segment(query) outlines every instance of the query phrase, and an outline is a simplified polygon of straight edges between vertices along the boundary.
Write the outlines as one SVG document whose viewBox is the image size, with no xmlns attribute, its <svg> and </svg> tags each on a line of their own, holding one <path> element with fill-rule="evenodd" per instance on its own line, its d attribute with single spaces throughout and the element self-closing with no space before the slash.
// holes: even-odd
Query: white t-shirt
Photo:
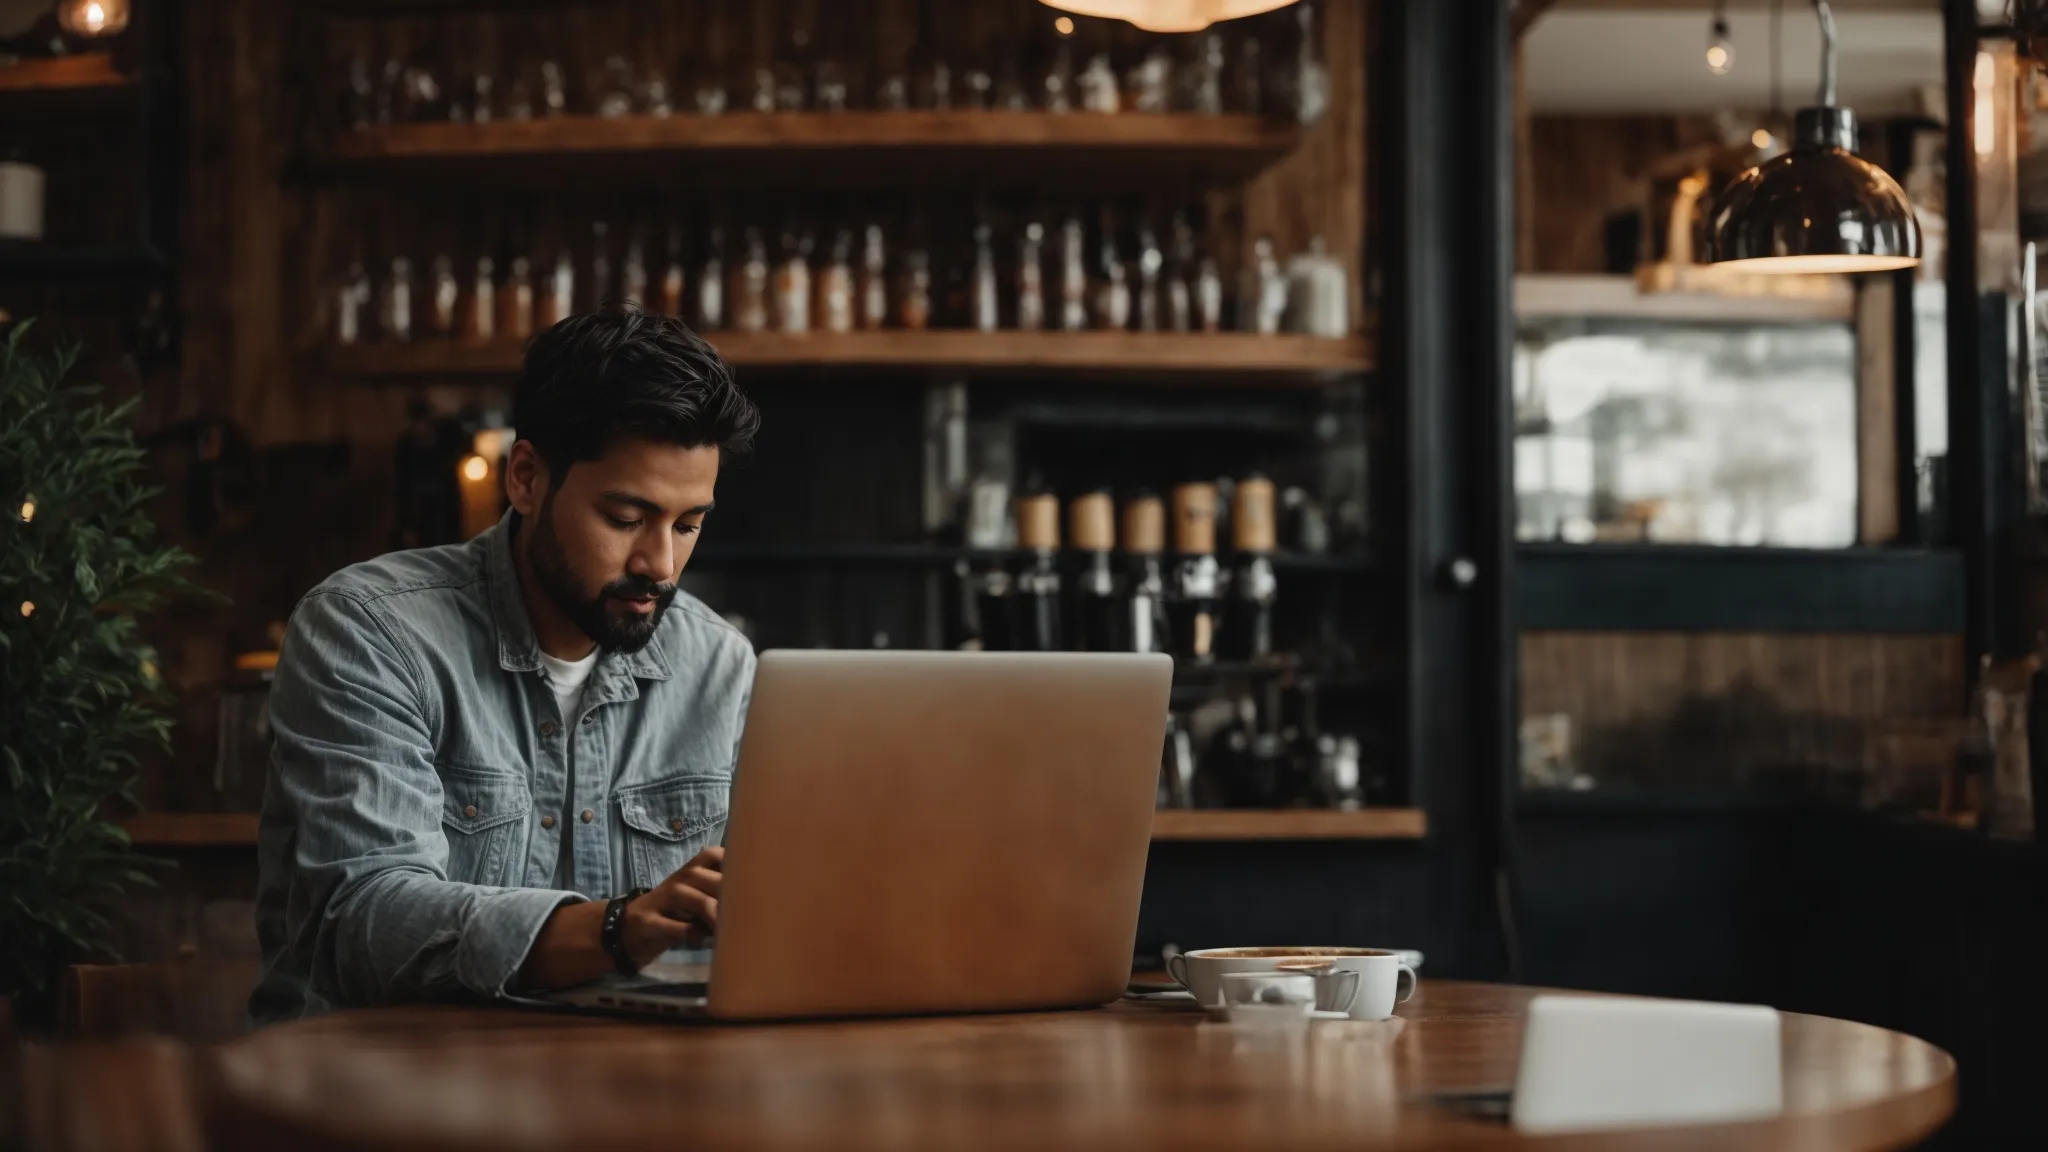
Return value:
<svg viewBox="0 0 2048 1152">
<path fill-rule="evenodd" d="M 560 660 L 545 653 L 540 654 L 552 690 L 556 698 L 562 723 L 566 727 L 575 723 L 582 698 L 589 678 L 596 665 L 600 650 L 594 646 L 592 651 L 582 659 L 573 662 Z"/>
</svg>

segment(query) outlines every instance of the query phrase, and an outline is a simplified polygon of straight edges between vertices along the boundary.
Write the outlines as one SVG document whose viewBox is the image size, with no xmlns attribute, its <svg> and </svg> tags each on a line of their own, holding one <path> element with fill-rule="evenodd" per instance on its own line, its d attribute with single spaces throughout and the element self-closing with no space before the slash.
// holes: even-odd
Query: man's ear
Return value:
<svg viewBox="0 0 2048 1152">
<path fill-rule="evenodd" d="M 509 454 L 504 473 L 506 496 L 511 507 L 525 517 L 535 516 L 548 494 L 550 481 L 548 469 L 530 441 L 522 439 L 515 442 Z"/>
</svg>

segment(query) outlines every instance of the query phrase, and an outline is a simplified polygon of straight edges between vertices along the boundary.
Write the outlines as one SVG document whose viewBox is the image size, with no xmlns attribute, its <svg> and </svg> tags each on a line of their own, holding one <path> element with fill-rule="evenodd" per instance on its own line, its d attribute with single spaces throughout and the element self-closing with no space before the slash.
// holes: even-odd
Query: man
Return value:
<svg viewBox="0 0 2048 1152">
<path fill-rule="evenodd" d="M 710 510 L 722 459 L 749 450 L 760 418 L 715 351 L 680 323 L 629 307 L 569 318 L 540 336 L 528 351 L 512 408 L 518 439 L 506 463 L 507 517 L 469 543 L 395 553 L 338 572 L 302 599 L 291 618 L 270 703 L 276 750 L 261 823 L 258 925 L 265 969 L 251 1000 L 251 1019 L 261 1024 L 344 1007 L 448 997 L 516 997 L 642 966 L 672 946 L 699 944 L 716 925 L 722 851 L 717 845 L 756 658 L 741 635 L 676 585 Z"/>
</svg>

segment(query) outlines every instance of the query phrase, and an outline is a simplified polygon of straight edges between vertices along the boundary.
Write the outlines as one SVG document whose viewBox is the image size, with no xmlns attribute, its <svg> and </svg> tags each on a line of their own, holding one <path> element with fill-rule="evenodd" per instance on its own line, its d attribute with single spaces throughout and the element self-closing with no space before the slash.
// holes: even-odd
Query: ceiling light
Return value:
<svg viewBox="0 0 2048 1152">
<path fill-rule="evenodd" d="M 1886 172 L 1854 154 L 1855 126 L 1854 112 L 1836 105 L 1836 34 L 1827 0 L 1811 0 L 1821 27 L 1823 48 L 1819 105 L 1797 111 L 1788 151 L 1743 173 L 1722 193 L 1712 214 L 1706 248 L 1708 260 L 1743 272 L 1802 274 L 1889 271 L 1918 264 L 1922 241 L 1918 222 L 1902 189 Z"/>
<path fill-rule="evenodd" d="M 1710 38 L 1704 55 L 1709 71 L 1716 75 L 1726 75 L 1733 66 L 1734 55 L 1729 26 L 1725 15 L 1725 2 L 1716 6 L 1716 11 L 1710 26 Z"/>
</svg>

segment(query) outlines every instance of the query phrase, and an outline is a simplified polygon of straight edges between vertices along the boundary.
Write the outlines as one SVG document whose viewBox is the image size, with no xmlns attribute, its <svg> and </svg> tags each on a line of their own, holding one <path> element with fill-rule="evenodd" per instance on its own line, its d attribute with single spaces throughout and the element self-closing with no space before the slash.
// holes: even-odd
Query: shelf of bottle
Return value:
<svg viewBox="0 0 2048 1152">
<path fill-rule="evenodd" d="M 1416 840 L 1426 835 L 1426 820 L 1421 809 L 1369 808 L 1353 811 L 1298 809 L 1274 810 L 1203 810 L 1161 809 L 1155 815 L 1151 839 L 1158 841 L 1373 840 Z M 256 845 L 259 819 L 256 813 L 201 813 L 147 812 L 129 817 L 122 823 L 135 845 L 153 848 L 247 848 Z"/>
<path fill-rule="evenodd" d="M 708 542 L 691 557 L 690 566 L 697 571 L 740 568 L 944 569 L 963 561 L 979 564 L 1015 564 L 1025 559 L 1029 553 L 929 544 L 817 545 L 757 545 Z M 1362 549 L 1331 554 L 1275 553 L 1269 558 L 1276 572 L 1338 575 L 1365 572 L 1374 565 L 1370 554 Z"/>
<path fill-rule="evenodd" d="M 372 125 L 335 132 L 328 149 L 332 159 L 343 164 L 675 153 L 752 153 L 797 152 L 816 157 L 838 154 L 872 165 L 878 153 L 937 152 L 953 157 L 976 153 L 1092 154 L 1141 168 L 1177 158 L 1226 163 L 1251 171 L 1286 154 L 1299 140 L 1298 125 L 1253 115 L 1055 113 L 1037 110 L 964 109 L 960 110 L 868 110 L 620 116 L 567 115 L 519 120 L 441 121 Z"/>
<path fill-rule="evenodd" d="M 1427 823 L 1423 810 L 1410 808 L 1366 808 L 1353 811 L 1303 809 L 1247 810 L 1161 809 L 1155 813 L 1152 834 L 1153 841 L 1392 840 L 1420 840 L 1426 835 Z"/>
<path fill-rule="evenodd" d="M 1365 337 L 1328 338 L 1293 334 L 1131 332 L 1127 331 L 1046 332 L 941 330 L 881 330 L 838 333 L 712 332 L 706 336 L 734 368 L 770 370 L 922 370 L 973 373 L 1094 373 L 1156 377 L 1167 382 L 1230 383 L 1252 377 L 1269 384 L 1313 386 L 1329 378 L 1367 372 L 1373 367 L 1371 342 Z M 444 339 L 401 343 L 334 346 L 325 352 L 326 369 L 336 376 L 381 380 L 513 375 L 520 367 L 524 345 L 510 340 L 477 345 Z"/>
</svg>

